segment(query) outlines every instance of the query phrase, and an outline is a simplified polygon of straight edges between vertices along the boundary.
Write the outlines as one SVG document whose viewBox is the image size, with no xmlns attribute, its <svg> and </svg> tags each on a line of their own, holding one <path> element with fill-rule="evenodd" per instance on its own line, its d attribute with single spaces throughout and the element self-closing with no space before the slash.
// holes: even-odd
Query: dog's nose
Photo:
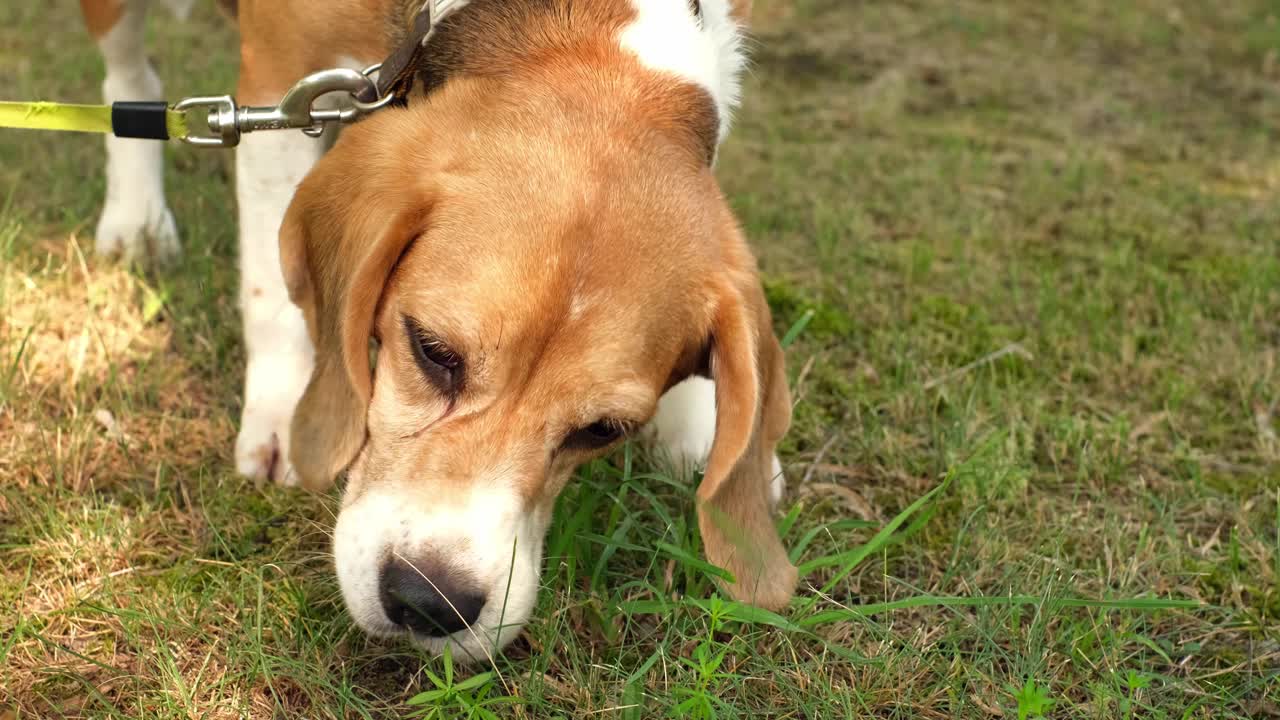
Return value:
<svg viewBox="0 0 1280 720">
<path fill-rule="evenodd" d="M 476 621 L 485 602 L 484 596 L 471 590 L 455 573 L 440 569 L 441 564 L 429 561 L 409 563 L 397 557 L 382 566 L 380 577 L 380 600 L 385 613 L 393 623 L 430 637 L 442 637 L 466 628 Z"/>
</svg>

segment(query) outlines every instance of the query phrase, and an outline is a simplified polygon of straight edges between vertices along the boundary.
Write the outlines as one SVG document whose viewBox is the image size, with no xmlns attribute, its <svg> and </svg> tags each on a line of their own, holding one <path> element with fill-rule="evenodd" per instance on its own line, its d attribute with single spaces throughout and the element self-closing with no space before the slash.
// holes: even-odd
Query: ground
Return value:
<svg viewBox="0 0 1280 720">
<path fill-rule="evenodd" d="M 717 170 L 759 254 L 779 333 L 794 336 L 787 349 L 797 419 L 781 450 L 791 481 L 780 524 L 804 571 L 799 599 L 779 616 L 720 602 L 700 557 L 689 487 L 656 474 L 629 449 L 583 470 L 558 505 L 537 621 L 485 675 L 426 658 L 410 647 L 366 640 L 342 611 L 326 544 L 337 498 L 255 486 L 234 476 L 231 459 L 243 363 L 235 301 L 233 204 L 227 154 L 175 146 L 168 155 L 168 187 L 187 253 L 175 268 L 147 273 L 92 258 L 92 232 L 103 189 L 101 140 L 87 136 L 0 132 L 0 718 L 385 717 L 420 712 L 462 718 L 477 703 L 501 717 L 1255 718 L 1280 716 L 1280 139 L 1280 7 L 1273 2 L 756 0 L 754 62 L 742 111 Z M 0 76 L 12 97 L 96 101 L 102 70 L 71 3 L 0 4 Z M 185 24 L 155 12 L 150 43 L 171 99 L 234 87 L 234 33 L 205 2 Z"/>
</svg>

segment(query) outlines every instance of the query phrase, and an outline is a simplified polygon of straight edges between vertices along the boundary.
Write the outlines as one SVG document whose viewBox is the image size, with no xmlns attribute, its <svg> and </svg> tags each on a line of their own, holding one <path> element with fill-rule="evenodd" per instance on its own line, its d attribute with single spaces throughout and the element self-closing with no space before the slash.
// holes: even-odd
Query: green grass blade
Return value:
<svg viewBox="0 0 1280 720">
<path fill-rule="evenodd" d="M 814 309 L 811 308 L 804 311 L 800 318 L 791 326 L 780 341 L 781 347 L 785 349 L 800 335 L 813 319 L 816 313 Z"/>
<path fill-rule="evenodd" d="M 850 606 L 836 610 L 825 611 L 799 619 L 796 623 L 799 627 L 810 628 L 832 623 L 864 618 L 893 611 L 930 606 L 945 607 L 1009 607 L 1021 605 L 1043 605 L 1051 609 L 1074 608 L 1089 608 L 1149 612 L 1163 610 L 1191 610 L 1203 607 L 1202 603 L 1193 600 L 1152 598 L 1139 598 L 1112 600 L 1097 600 L 1081 598 L 1047 598 L 1031 595 L 959 597 L 949 596 L 921 595 L 894 601 Z"/>
<path fill-rule="evenodd" d="M 824 591 L 828 590 L 854 570 L 867 557 L 886 547 L 896 531 L 913 515 L 949 486 L 951 479 L 949 474 L 943 482 L 916 500 L 900 512 L 865 544 L 844 553 L 817 558 L 801 565 L 799 569 L 801 576 L 806 575 L 818 569 L 837 565 L 842 566 L 841 571 L 825 584 Z"/>
<path fill-rule="evenodd" d="M 686 566 L 700 571 L 709 577 L 716 578 L 729 582 L 733 582 L 733 575 L 728 571 L 693 555 L 684 549 L 668 543 L 659 541 L 655 545 L 658 550 Z"/>
</svg>

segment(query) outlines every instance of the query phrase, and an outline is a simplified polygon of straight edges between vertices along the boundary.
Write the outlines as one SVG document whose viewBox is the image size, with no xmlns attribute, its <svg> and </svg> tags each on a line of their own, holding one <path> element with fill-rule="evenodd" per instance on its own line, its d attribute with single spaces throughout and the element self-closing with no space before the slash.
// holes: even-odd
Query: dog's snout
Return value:
<svg viewBox="0 0 1280 720">
<path fill-rule="evenodd" d="M 465 578 L 453 571 L 442 569 L 441 564 L 429 561 L 409 562 L 395 557 L 381 568 L 379 587 L 382 607 L 390 621 L 400 626 L 430 637 L 442 637 L 464 629 L 476 621 L 485 603 L 485 596 L 470 589 Z"/>
</svg>

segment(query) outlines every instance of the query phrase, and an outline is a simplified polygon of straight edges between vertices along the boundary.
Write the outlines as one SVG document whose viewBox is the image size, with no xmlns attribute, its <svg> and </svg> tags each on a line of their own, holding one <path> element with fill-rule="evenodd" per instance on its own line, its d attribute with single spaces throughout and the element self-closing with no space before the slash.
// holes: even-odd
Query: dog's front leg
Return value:
<svg viewBox="0 0 1280 720">
<path fill-rule="evenodd" d="M 715 384 L 709 377 L 691 376 L 668 390 L 660 399 L 657 410 L 647 429 L 646 436 L 665 459 L 671 462 L 671 470 L 679 475 L 686 475 L 692 471 L 703 471 L 715 437 L 716 423 Z M 769 498 L 775 508 L 780 503 L 786 488 L 785 477 L 777 454 L 772 457 L 771 477 L 769 485 Z"/>
<path fill-rule="evenodd" d="M 314 353 L 301 310 L 289 300 L 281 269 L 278 238 L 281 221 L 296 188 L 325 150 L 323 141 L 296 131 L 268 131 L 244 135 L 236 152 L 236 187 L 239 207 L 240 251 L 240 300 L 247 358 L 241 426 L 235 449 L 236 468 L 243 475 L 293 486 L 297 480 L 288 461 L 290 444 L 289 430 L 293 411 L 312 373 Z M 267 53 L 242 52 L 242 70 L 237 100 L 246 105 L 269 105 L 277 103 L 289 86 L 291 74 L 273 66 L 270 73 L 255 65 L 272 56 Z"/>
<path fill-rule="evenodd" d="M 297 483 L 289 463 L 289 428 L 295 406 L 311 376 L 314 353 L 301 310 L 290 301 L 281 272 L 278 239 L 280 223 L 296 187 L 323 151 L 322 141 L 296 132 L 277 131 L 246 135 L 236 153 L 236 164 L 240 230 L 240 296 L 247 360 L 241 427 L 236 446 L 236 469 L 245 476 L 290 485 Z"/>
<path fill-rule="evenodd" d="M 174 220 L 165 198 L 163 176 L 163 144 L 150 140 L 119 138 L 109 135 L 105 138 L 107 186 L 103 210 L 95 234 L 96 253 L 106 256 L 122 256 L 127 261 L 170 261 L 178 255 L 180 248 Z M 156 100 L 163 98 L 161 80 L 147 59 L 144 41 L 146 2 L 108 2 L 104 0 L 81 0 L 85 21 L 101 52 L 106 66 L 103 94 L 106 102 Z"/>
</svg>

